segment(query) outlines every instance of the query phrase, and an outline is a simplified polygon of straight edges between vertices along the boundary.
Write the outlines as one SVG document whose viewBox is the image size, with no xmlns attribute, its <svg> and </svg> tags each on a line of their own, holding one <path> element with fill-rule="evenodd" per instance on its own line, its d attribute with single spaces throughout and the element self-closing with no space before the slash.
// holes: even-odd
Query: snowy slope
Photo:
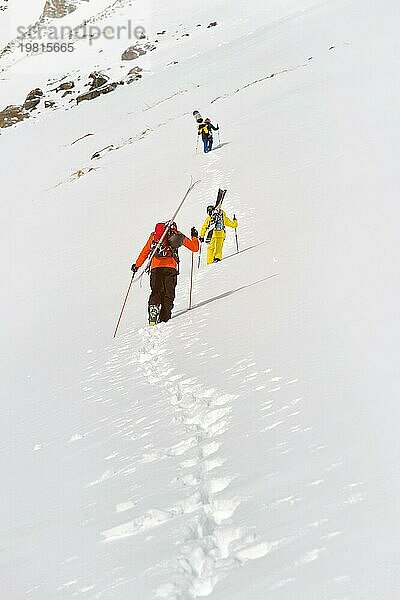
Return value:
<svg viewBox="0 0 400 600">
<path fill-rule="evenodd" d="M 0 171 L 3 193 L 0 245 L 3 271 L 1 393 L 2 493 L 0 497 L 1 588 L 7 600 L 105 599 L 134 600 L 209 598 L 213 600 L 395 600 L 400 587 L 399 568 L 398 313 L 398 87 L 394 57 L 399 53 L 397 2 L 386 0 L 384 8 L 371 0 L 273 0 L 264 4 L 251 0 L 245 6 L 225 0 L 171 4 L 140 1 L 121 5 L 107 17 L 109 24 L 141 19 L 156 50 L 125 66 L 119 60 L 128 40 L 99 40 L 91 49 L 82 42 L 71 56 L 44 55 L 2 64 L 1 107 L 22 101 L 29 90 L 68 75 L 87 77 L 92 68 L 122 73 L 138 63 L 143 69 L 143 79 L 98 99 L 49 111 L 44 109 L 0 135 Z M 190 255 L 184 251 L 174 320 L 149 331 L 146 325 L 147 280 L 133 288 L 117 340 L 111 338 L 130 275 L 129 269 L 155 223 L 170 216 L 192 177 L 200 180 L 177 221 L 183 232 L 201 224 L 219 186 L 228 188 L 225 210 L 238 216 L 241 253 L 236 255 L 232 230 L 228 232 L 223 263 L 195 272 L 194 309 L 187 313 Z M 195 152 L 194 107 L 221 124 L 221 146 L 207 156 Z M 112 144 L 112 150 L 91 161 L 93 153 Z M 88 4 L 97 13 L 99 1 L 80 6 L 87 19 Z"/>
</svg>

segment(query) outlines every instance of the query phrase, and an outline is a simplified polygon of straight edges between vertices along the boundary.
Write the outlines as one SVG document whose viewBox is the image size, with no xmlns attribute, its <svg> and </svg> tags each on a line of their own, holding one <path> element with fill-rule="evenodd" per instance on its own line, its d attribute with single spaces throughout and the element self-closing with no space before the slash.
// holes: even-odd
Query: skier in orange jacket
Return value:
<svg viewBox="0 0 400 600">
<path fill-rule="evenodd" d="M 195 253 L 199 250 L 198 232 L 193 226 L 191 230 L 191 239 L 179 232 L 175 222 L 157 223 L 154 231 L 150 235 L 145 245 L 131 269 L 134 274 L 143 264 L 152 252 L 156 250 L 150 266 L 150 279 L 151 293 L 148 301 L 149 323 L 152 327 L 159 322 L 166 322 L 170 319 L 175 297 L 175 292 L 179 270 L 179 263 L 178 248 L 183 246 Z M 160 240 L 164 233 L 167 228 L 167 233 L 160 245 Z"/>
</svg>

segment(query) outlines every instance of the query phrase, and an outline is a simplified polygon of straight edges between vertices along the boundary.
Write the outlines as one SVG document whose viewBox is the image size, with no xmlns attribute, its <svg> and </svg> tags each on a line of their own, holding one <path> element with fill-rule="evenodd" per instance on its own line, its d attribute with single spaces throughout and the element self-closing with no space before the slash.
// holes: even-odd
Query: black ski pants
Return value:
<svg viewBox="0 0 400 600">
<path fill-rule="evenodd" d="M 177 270 L 169 267 L 158 267 L 151 270 L 150 280 L 151 292 L 148 303 L 150 305 L 161 305 L 159 320 L 161 322 L 167 322 L 171 317 L 171 312 L 174 304 L 175 294 L 175 290 L 177 283 Z"/>
</svg>

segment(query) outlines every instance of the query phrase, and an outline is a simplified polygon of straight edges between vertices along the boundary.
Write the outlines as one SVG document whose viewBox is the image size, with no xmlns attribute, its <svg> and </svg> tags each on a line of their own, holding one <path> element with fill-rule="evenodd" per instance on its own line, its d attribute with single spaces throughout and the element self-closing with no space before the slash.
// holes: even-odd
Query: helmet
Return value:
<svg viewBox="0 0 400 600">
<path fill-rule="evenodd" d="M 205 121 L 206 123 L 210 123 L 212 121 L 208 118 L 206 118 Z"/>
<path fill-rule="evenodd" d="M 215 208 L 214 205 L 211 205 L 207 206 L 207 213 L 211 216 Z"/>
</svg>

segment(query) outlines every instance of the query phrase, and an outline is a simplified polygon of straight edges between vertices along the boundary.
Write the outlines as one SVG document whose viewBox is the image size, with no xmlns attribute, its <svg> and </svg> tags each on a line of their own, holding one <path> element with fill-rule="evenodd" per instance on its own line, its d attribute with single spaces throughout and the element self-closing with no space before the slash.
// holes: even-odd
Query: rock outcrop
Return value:
<svg viewBox="0 0 400 600">
<path fill-rule="evenodd" d="M 139 45 L 137 44 L 133 46 L 131 46 L 124 51 L 121 57 L 121 60 L 126 61 L 128 61 L 136 59 L 145 54 L 146 54 L 146 50 Z"/>
<path fill-rule="evenodd" d="M 141 74 L 142 68 L 138 66 L 136 66 L 130 70 L 128 74 L 126 83 L 129 84 L 141 78 L 142 76 Z"/>
<path fill-rule="evenodd" d="M 100 95 L 109 93 L 115 90 L 120 83 L 115 82 L 114 82 L 102 87 L 94 89 L 88 92 L 79 95 L 76 99 L 77 104 L 83 101 L 87 100 L 91 100 L 95 98 L 100 96 Z"/>
<path fill-rule="evenodd" d="M 93 72 L 89 75 L 89 79 L 91 80 L 90 86 L 90 90 L 93 90 L 101 87 L 106 84 L 109 80 L 109 78 L 105 75 L 97 72 Z"/>
<path fill-rule="evenodd" d="M 70 0 L 46 0 L 44 8 L 42 17 L 52 18 L 62 18 L 76 10 L 76 4 Z"/>
<path fill-rule="evenodd" d="M 0 128 L 4 128 L 9 127 L 27 118 L 29 118 L 29 114 L 24 110 L 22 106 L 16 106 L 10 105 L 0 112 Z"/>
<path fill-rule="evenodd" d="M 27 111 L 33 110 L 39 104 L 41 99 L 43 96 L 43 91 L 39 88 L 35 88 L 37 89 L 32 90 L 27 96 L 23 105 L 23 109 Z"/>
<path fill-rule="evenodd" d="M 57 92 L 62 91 L 71 90 L 75 87 L 75 83 L 73 81 L 69 81 L 61 84 L 54 90 Z"/>
</svg>

